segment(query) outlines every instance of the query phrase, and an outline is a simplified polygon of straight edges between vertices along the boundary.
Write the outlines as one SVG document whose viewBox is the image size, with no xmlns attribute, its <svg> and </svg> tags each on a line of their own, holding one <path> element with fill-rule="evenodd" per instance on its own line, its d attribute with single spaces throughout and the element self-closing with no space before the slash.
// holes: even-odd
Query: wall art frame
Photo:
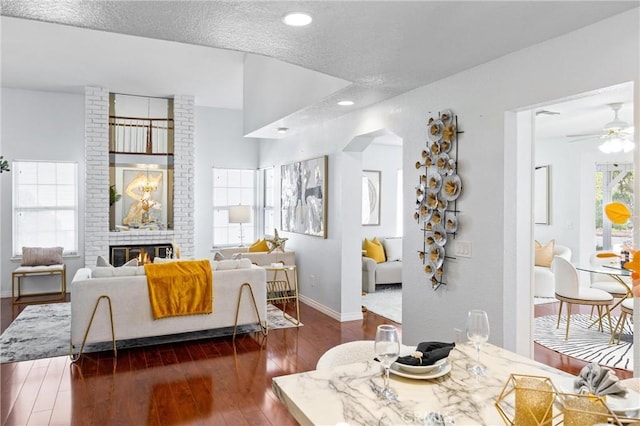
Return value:
<svg viewBox="0 0 640 426">
<path fill-rule="evenodd" d="M 363 192 L 362 209 L 362 226 L 375 226 L 380 225 L 381 192 L 381 171 L 373 170 L 363 170 L 362 175 L 362 188 Z"/>
<path fill-rule="evenodd" d="M 281 166 L 281 227 L 283 231 L 327 238 L 327 206 L 328 184 L 328 156 L 323 156 Z"/>
<path fill-rule="evenodd" d="M 546 165 L 547 166 L 536 166 L 534 176 L 534 224 L 540 224 L 549 225 L 549 178 L 550 166 Z"/>
</svg>

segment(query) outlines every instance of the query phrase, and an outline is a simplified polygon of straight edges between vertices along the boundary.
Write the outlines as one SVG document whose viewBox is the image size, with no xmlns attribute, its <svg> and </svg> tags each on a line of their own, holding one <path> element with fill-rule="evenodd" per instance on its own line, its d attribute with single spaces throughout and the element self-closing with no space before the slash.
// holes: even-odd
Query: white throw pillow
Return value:
<svg viewBox="0 0 640 426">
<path fill-rule="evenodd" d="M 402 240 L 401 236 L 396 238 L 386 238 L 383 240 L 383 244 L 386 256 L 387 262 L 392 261 L 402 261 Z"/>
<path fill-rule="evenodd" d="M 216 261 L 212 262 L 212 270 L 217 270 L 221 271 L 223 270 L 242 269 L 246 269 L 251 268 L 251 261 L 248 259 L 239 259 L 235 260 L 231 259 Z"/>
</svg>

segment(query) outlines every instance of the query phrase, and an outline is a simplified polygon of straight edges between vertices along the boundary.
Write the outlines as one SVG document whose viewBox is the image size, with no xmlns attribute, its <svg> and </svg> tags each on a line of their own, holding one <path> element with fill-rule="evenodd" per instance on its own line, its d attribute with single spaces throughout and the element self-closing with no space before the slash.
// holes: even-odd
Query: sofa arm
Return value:
<svg viewBox="0 0 640 426">
<path fill-rule="evenodd" d="M 371 258 L 362 256 L 362 270 L 365 271 L 370 272 L 374 272 L 377 264 L 375 260 Z"/>
<path fill-rule="evenodd" d="M 362 256 L 362 291 L 369 293 L 375 293 L 375 272 L 377 264 L 374 259 Z"/>
</svg>

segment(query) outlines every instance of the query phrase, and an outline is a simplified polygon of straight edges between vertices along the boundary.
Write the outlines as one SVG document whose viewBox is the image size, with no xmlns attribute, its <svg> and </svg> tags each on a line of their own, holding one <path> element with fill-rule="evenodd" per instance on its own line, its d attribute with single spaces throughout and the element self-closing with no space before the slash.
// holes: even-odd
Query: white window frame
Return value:
<svg viewBox="0 0 640 426">
<path fill-rule="evenodd" d="M 261 214 L 258 215 L 259 221 L 258 232 L 263 235 L 271 235 L 277 226 L 277 219 L 275 215 L 276 192 L 275 175 L 275 166 L 259 170 L 259 174 L 258 189 L 259 197 L 257 205 L 262 209 Z M 274 222 L 267 226 L 267 214 L 271 214 Z M 269 192 L 271 192 L 271 203 L 269 199 Z"/>
<path fill-rule="evenodd" d="M 254 242 L 257 228 L 256 201 L 256 182 L 257 171 L 253 169 L 238 169 L 219 167 L 212 167 L 212 239 L 214 247 L 228 247 L 237 246 L 240 242 L 240 224 L 222 224 L 216 223 L 216 218 L 227 213 L 230 205 L 245 204 L 251 205 L 252 217 L 252 223 L 242 224 L 243 242 L 245 246 L 249 245 Z M 246 189 L 249 187 L 243 187 L 216 184 L 216 171 L 225 171 L 223 172 L 238 171 L 243 172 L 248 171 L 252 172 L 251 183 L 252 181 L 250 200 L 242 198 L 239 194 L 243 188 Z M 217 202 L 215 193 L 219 191 L 226 191 L 226 197 L 227 202 L 221 203 Z M 222 240 L 220 237 L 216 238 L 216 232 L 221 229 L 226 229 L 227 237 Z"/>
<path fill-rule="evenodd" d="M 64 248 L 63 255 L 78 255 L 79 235 L 78 166 L 77 162 L 59 161 L 24 160 L 15 160 L 12 165 L 13 189 L 12 220 L 12 250 L 14 258 L 22 258 L 22 246 L 39 247 L 49 247 L 60 246 Z M 44 177 L 45 168 L 52 167 L 57 168 L 71 166 L 71 170 L 65 171 L 73 173 L 73 183 L 68 183 L 48 180 L 48 176 Z M 37 230 L 30 236 L 26 229 L 23 236 L 19 225 L 24 221 L 20 217 L 26 213 L 39 215 L 38 220 L 33 220 L 39 225 L 47 224 L 51 225 L 38 234 Z M 46 217 L 59 212 L 73 212 L 73 230 L 64 229 L 64 224 L 57 220 L 48 221 Z M 36 173 L 36 177 L 23 175 L 30 169 Z M 65 195 L 67 191 L 72 191 L 72 196 Z M 54 174 L 58 178 L 60 171 L 56 170 Z M 71 231 L 72 237 L 68 236 Z"/>
</svg>

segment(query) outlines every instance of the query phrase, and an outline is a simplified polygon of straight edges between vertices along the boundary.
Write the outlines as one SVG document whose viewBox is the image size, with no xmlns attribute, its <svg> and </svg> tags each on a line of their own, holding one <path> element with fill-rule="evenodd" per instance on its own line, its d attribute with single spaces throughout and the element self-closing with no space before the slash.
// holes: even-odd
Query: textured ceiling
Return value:
<svg viewBox="0 0 640 426">
<path fill-rule="evenodd" d="M 192 49 L 184 58 L 203 57 L 210 62 L 177 69 L 172 73 L 155 72 L 149 83 L 127 64 L 153 58 L 142 49 L 149 44 L 153 53 L 164 50 L 148 40 L 133 42 L 116 38 L 116 34 L 92 32 L 91 39 L 107 38 L 120 49 L 124 59 L 118 79 L 112 83 L 123 87 L 109 87 L 100 81 L 101 72 L 94 64 L 101 63 L 82 33 L 70 38 L 63 47 L 68 53 L 61 59 L 68 67 L 79 61 L 85 79 L 42 68 L 40 79 L 31 62 L 12 51 L 13 56 L 5 58 L 5 30 L 3 25 L 2 85 L 6 87 L 23 87 L 54 79 L 46 71 L 52 71 L 57 86 L 70 88 L 87 84 L 103 85 L 113 91 L 123 91 L 135 84 L 145 85 L 148 92 L 188 93 L 196 95 L 196 104 L 236 108 L 242 92 L 223 96 L 214 96 L 216 91 L 225 93 L 219 86 L 235 87 L 238 77 L 239 51 L 264 55 L 353 82 L 340 92 L 341 97 L 353 99 L 357 104 L 349 108 L 338 107 L 330 97 L 293 113 L 282 122 L 291 128 L 316 123 L 399 94 L 504 55 L 571 31 L 638 6 L 638 1 L 539 1 L 497 1 L 493 2 L 433 1 L 317 1 L 311 2 L 231 1 L 47 1 L 43 0 L 13 1 L 2 0 L 2 16 L 35 20 L 178 43 L 167 44 L 169 51 Z M 308 27 L 294 28 L 283 25 L 280 17 L 292 10 L 309 12 L 314 20 Z M 216 60 L 228 68 L 230 85 L 221 71 L 212 78 L 211 69 Z M 56 49 L 57 40 L 44 38 L 37 40 L 39 50 Z M 200 84 L 178 86 L 180 73 Z M 229 55 L 204 51 L 202 47 L 229 49 Z M 9 40 L 18 47 L 24 40 Z M 55 61 L 42 61 L 52 67 Z M 140 49 L 131 52 L 131 44 Z M 5 66 L 5 59 L 11 59 L 11 63 Z"/>
</svg>

